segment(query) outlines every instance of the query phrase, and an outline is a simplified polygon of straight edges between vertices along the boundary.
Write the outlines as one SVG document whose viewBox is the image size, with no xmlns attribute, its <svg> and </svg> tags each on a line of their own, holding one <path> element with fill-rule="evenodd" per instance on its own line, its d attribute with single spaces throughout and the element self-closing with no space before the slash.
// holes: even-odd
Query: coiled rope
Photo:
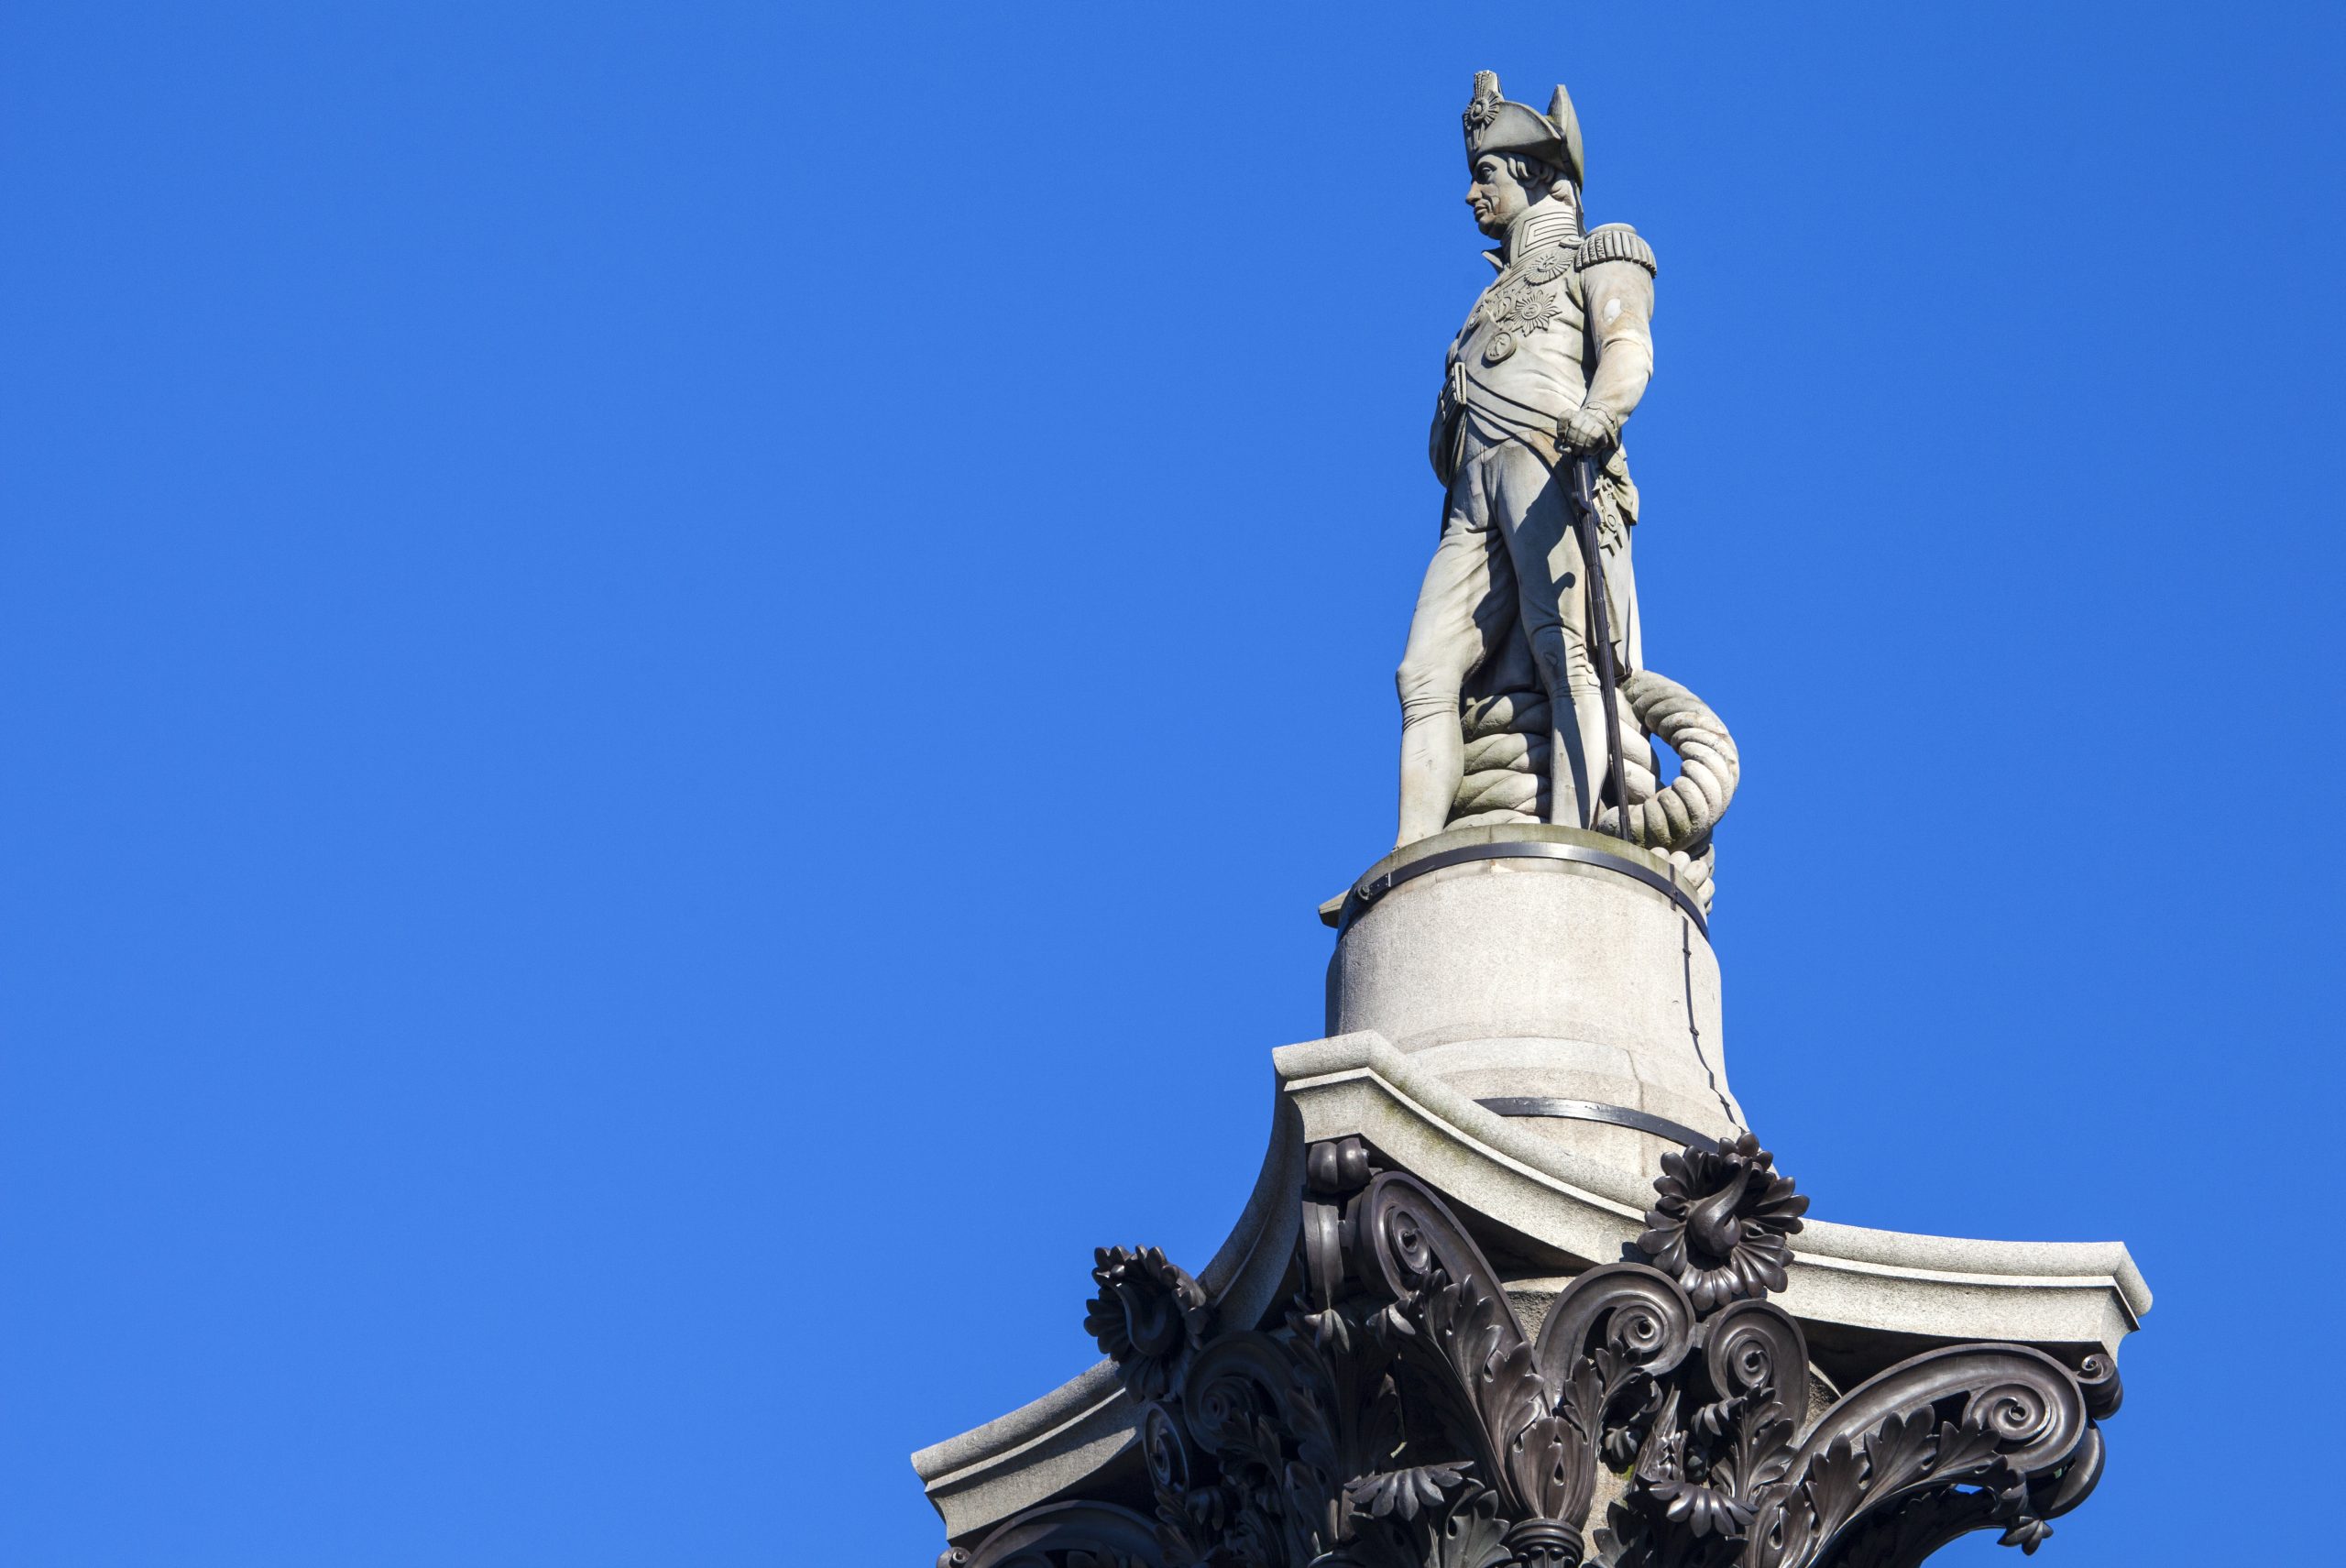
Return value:
<svg viewBox="0 0 2346 1568">
<path fill-rule="evenodd" d="M 1739 778 L 1739 758 L 1732 738 L 1719 718 L 1686 687 L 1650 671 L 1637 671 L 1622 684 L 1622 693 L 1644 730 L 1664 742 L 1681 761 L 1679 776 L 1643 800 L 1633 799 L 1628 807 L 1628 837 L 1636 843 L 1667 851 L 1689 849 L 1704 839 L 1729 805 Z M 1598 831 L 1621 835 L 1621 811 L 1609 806 L 1598 819 Z"/>
<path fill-rule="evenodd" d="M 1617 691 L 1621 706 L 1633 841 L 1664 854 L 1706 912 L 1713 900 L 1716 852 L 1709 833 L 1730 802 L 1739 776 L 1739 760 L 1732 738 L 1716 715 L 1683 685 L 1650 671 L 1634 672 Z M 1466 770 L 1448 823 L 1452 828 L 1543 821 L 1549 809 L 1550 708 L 1544 696 L 1534 689 L 1471 696 L 1461 705 Z M 1682 773 L 1667 787 L 1661 784 L 1650 738 L 1659 738 L 1679 756 Z M 1618 837 L 1619 811 L 1608 807 L 1599 819 L 1599 829 Z"/>
</svg>

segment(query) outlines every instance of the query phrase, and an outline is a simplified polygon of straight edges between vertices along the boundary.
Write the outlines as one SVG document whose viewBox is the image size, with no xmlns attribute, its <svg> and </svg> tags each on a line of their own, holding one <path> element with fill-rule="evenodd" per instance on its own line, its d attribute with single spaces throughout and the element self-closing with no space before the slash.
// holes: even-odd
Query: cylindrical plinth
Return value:
<svg viewBox="0 0 2346 1568">
<path fill-rule="evenodd" d="M 1709 1137 L 1740 1133 L 1744 1119 L 1727 1087 L 1723 1054 L 1718 968 L 1695 905 L 1672 879 L 1667 860 L 1612 838 L 1553 826 L 1457 828 L 1405 847 L 1373 867 L 1347 897 L 1326 987 L 1329 1034 L 1373 1030 L 1456 1088 L 1506 1113 L 1536 1116 L 1529 1124 L 1574 1151 L 1650 1176 L 1657 1153 L 1683 1143 L 1682 1130 Z"/>
</svg>

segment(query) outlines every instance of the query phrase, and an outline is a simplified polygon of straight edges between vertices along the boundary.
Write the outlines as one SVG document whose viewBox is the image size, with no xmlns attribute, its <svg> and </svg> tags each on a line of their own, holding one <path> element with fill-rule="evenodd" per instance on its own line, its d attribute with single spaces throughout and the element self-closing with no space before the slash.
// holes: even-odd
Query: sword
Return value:
<svg viewBox="0 0 2346 1568">
<path fill-rule="evenodd" d="M 1606 586 L 1598 532 L 1594 470 L 1591 459 L 1582 455 L 1573 462 L 1574 530 L 1580 544 L 1591 608 L 1591 632 L 1595 644 L 1595 660 L 1600 682 L 1610 776 L 1615 792 L 1619 836 L 1632 843 L 1626 773 L 1616 691 L 1617 671 L 1609 623 L 1609 599 Z M 1601 813 L 1602 791 L 1592 805 L 1591 826 Z"/>
</svg>

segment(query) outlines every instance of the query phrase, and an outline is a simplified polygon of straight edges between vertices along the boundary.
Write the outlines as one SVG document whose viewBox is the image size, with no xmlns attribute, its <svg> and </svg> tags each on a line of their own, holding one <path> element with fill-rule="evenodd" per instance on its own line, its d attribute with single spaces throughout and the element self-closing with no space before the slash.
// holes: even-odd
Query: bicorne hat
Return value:
<svg viewBox="0 0 2346 1568">
<path fill-rule="evenodd" d="M 1534 157 L 1562 170 L 1575 185 L 1584 183 L 1584 157 L 1581 132 L 1566 89 L 1558 84 L 1545 115 L 1525 104 L 1502 99 L 1496 73 L 1485 71 L 1475 73 L 1472 101 L 1463 116 L 1467 155 L 1470 160 L 1488 152 L 1512 152 Z"/>
</svg>

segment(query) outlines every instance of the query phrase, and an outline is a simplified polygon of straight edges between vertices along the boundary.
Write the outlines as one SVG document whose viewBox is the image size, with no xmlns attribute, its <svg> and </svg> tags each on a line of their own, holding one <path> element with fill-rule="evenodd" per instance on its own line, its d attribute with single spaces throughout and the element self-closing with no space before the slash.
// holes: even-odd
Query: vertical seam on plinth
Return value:
<svg viewBox="0 0 2346 1568">
<path fill-rule="evenodd" d="M 1711 1087 L 1730 1124 L 1739 1130 L 1748 1132 L 1728 1100 L 1705 1054 L 1694 1004 L 1691 966 L 1691 922 L 1682 914 L 1682 940 L 1683 984 L 1689 1033 L 1697 1059 L 1703 1066 Z"/>
</svg>

